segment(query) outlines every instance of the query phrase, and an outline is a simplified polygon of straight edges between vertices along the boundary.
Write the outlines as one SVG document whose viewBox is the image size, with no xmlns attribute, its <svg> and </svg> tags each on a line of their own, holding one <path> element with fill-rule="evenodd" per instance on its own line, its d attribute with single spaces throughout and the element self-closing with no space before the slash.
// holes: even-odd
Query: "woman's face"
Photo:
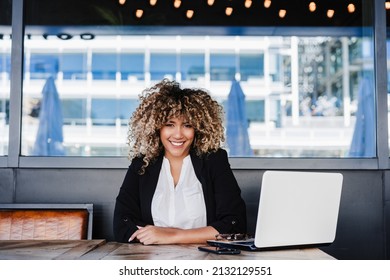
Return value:
<svg viewBox="0 0 390 280">
<path fill-rule="evenodd" d="M 165 125 L 161 128 L 160 133 L 160 138 L 163 145 L 165 149 L 165 156 L 169 159 L 182 159 L 188 155 L 194 138 L 195 132 L 194 128 L 184 119 L 180 117 L 181 118 L 173 118 L 169 119 Z"/>
</svg>

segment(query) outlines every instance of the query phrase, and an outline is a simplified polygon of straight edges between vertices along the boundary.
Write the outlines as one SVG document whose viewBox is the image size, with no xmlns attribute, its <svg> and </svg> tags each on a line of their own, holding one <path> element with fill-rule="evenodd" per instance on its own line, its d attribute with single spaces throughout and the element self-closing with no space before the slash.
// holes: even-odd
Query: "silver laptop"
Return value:
<svg viewBox="0 0 390 280">
<path fill-rule="evenodd" d="M 277 249 L 297 247 L 315 247 L 331 244 L 335 239 L 341 195 L 343 177 L 341 173 L 318 172 L 272 171 L 267 171 L 263 174 L 255 235 L 254 239 L 242 241 L 223 241 L 209 240 L 208 243 L 213 246 L 230 247 L 238 248 L 244 250 L 252 250 Z"/>
</svg>

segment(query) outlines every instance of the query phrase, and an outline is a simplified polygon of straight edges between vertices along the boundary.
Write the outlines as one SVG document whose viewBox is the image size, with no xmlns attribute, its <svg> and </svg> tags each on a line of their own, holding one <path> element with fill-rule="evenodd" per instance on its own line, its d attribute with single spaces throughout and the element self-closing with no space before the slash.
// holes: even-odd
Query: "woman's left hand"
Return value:
<svg viewBox="0 0 390 280">
<path fill-rule="evenodd" d="M 162 227 L 148 225 L 144 227 L 138 227 L 138 230 L 134 232 L 132 236 L 130 237 L 129 242 L 135 239 L 139 240 L 139 242 L 145 245 L 158 244 L 170 244 L 175 243 L 175 238 L 176 234 L 181 230 L 176 228 Z"/>
</svg>

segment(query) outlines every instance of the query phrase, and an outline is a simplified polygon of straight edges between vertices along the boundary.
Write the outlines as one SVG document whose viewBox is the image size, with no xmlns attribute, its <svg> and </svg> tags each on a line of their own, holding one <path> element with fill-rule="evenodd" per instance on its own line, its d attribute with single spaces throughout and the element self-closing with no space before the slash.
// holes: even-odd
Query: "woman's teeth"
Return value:
<svg viewBox="0 0 390 280">
<path fill-rule="evenodd" d="M 175 146 L 179 146 L 183 145 L 184 142 L 171 142 L 171 144 Z"/>
</svg>

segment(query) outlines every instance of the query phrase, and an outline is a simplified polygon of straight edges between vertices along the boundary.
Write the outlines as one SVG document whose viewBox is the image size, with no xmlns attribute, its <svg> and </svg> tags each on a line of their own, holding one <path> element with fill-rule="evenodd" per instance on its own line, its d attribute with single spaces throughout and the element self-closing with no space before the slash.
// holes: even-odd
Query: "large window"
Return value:
<svg viewBox="0 0 390 280">
<path fill-rule="evenodd" d="M 24 98 L 23 147 L 24 155 L 32 153 L 36 134 L 41 122 L 38 110 L 44 97 L 43 88 L 49 76 L 56 77 L 55 84 L 62 106 L 64 144 L 66 155 L 75 155 L 75 146 L 97 151 L 89 155 L 109 154 L 112 145 L 120 145 L 125 152 L 127 121 L 136 106 L 136 101 L 143 88 L 164 78 L 177 79 L 185 86 L 206 87 L 225 107 L 225 113 L 229 113 L 227 101 L 233 79 L 240 79 L 240 85 L 245 95 L 246 114 L 246 125 L 253 156 L 280 157 L 375 157 L 375 99 L 372 69 L 373 54 L 371 38 L 353 35 L 347 36 L 285 37 L 246 36 L 239 39 L 238 53 L 226 53 L 222 43 L 230 40 L 230 36 L 208 37 L 209 41 L 215 45 L 222 45 L 221 49 L 214 47 L 212 51 L 200 45 L 195 51 L 187 50 L 178 42 L 181 52 L 167 51 L 160 38 L 155 39 L 159 44 L 152 44 L 152 49 L 147 48 L 141 53 L 114 53 L 116 45 L 104 52 L 100 49 L 99 36 L 94 39 L 94 44 L 76 54 L 72 54 L 66 49 L 57 50 L 57 55 L 53 49 L 60 39 L 43 43 L 45 39 L 38 36 L 28 40 L 37 42 L 25 46 L 25 51 L 30 54 L 24 60 L 30 71 L 25 77 Z M 154 36 L 134 38 L 123 35 L 120 41 L 131 52 L 131 45 L 139 46 L 155 40 Z M 191 48 L 205 38 L 196 37 L 191 44 Z M 176 41 L 174 36 L 166 36 L 164 42 Z M 74 43 L 80 49 L 83 41 L 75 38 Z M 266 40 L 269 48 L 258 48 Z M 80 134 L 83 129 L 87 133 L 84 141 Z M 151 79 L 145 80 L 148 75 L 144 69 L 149 69 Z M 252 42 L 254 48 L 248 49 L 248 42 Z M 192 37 L 185 37 L 186 45 Z M 110 40 L 110 35 L 106 35 L 103 40 Z M 67 59 L 75 62 L 72 67 Z M 111 135 L 104 142 L 104 135 Z M 90 141 L 91 137 L 100 141 Z M 88 56 L 91 61 L 89 70 Z M 88 155 L 84 152 L 79 155 Z"/>
<path fill-rule="evenodd" d="M 174 16 L 175 10 L 164 10 L 172 22 L 152 22 L 159 17 L 147 14 L 158 10 L 145 10 L 144 18 L 127 17 L 124 9 L 132 9 L 130 3 L 95 9 L 80 4 L 78 11 L 67 11 L 74 16 L 63 16 L 65 2 L 59 1 L 58 6 L 44 5 L 45 1 L 26 1 L 25 36 L 23 50 L 24 73 L 23 78 L 21 152 L 22 156 L 48 156 L 60 154 L 38 153 L 35 148 L 41 140 L 42 126 L 55 120 L 57 134 L 43 139 L 48 146 L 55 141 L 61 148 L 61 156 L 125 156 L 128 119 L 136 107 L 139 93 L 164 78 L 175 79 L 185 87 L 205 87 L 224 107 L 226 116 L 233 111 L 228 105 L 229 96 L 234 94 L 232 84 L 236 80 L 244 94 L 245 104 L 241 125 L 245 127 L 251 149 L 248 154 L 234 154 L 228 142 L 233 136 L 226 130 L 226 147 L 231 157 L 286 158 L 373 158 L 377 157 L 376 104 L 373 32 L 371 0 L 355 4 L 355 9 L 348 14 L 343 10 L 336 10 L 333 18 L 319 9 L 311 13 L 307 6 L 288 12 L 284 19 L 277 15 L 260 18 L 249 9 L 245 21 L 237 19 L 233 21 L 224 14 L 211 16 L 205 10 L 201 18 L 194 18 L 193 27 L 189 18 Z M 1 50 L 1 70 L 6 80 L 11 51 L 4 46 Z M 6 112 L 9 87 L 0 92 L 0 112 Z M 58 108 L 46 113 L 46 99 L 55 92 L 52 105 Z M 85 24 L 74 22 L 76 15 L 84 15 Z M 0 138 L 4 148 L 8 139 Z M 347 9 L 341 4 L 334 9 Z M 265 14 L 271 11 L 263 7 Z M 230 127 L 226 117 L 225 126 Z M 108 14 L 119 16 L 110 18 Z M 0 40 L 6 46 L 6 40 Z"/>
</svg>

